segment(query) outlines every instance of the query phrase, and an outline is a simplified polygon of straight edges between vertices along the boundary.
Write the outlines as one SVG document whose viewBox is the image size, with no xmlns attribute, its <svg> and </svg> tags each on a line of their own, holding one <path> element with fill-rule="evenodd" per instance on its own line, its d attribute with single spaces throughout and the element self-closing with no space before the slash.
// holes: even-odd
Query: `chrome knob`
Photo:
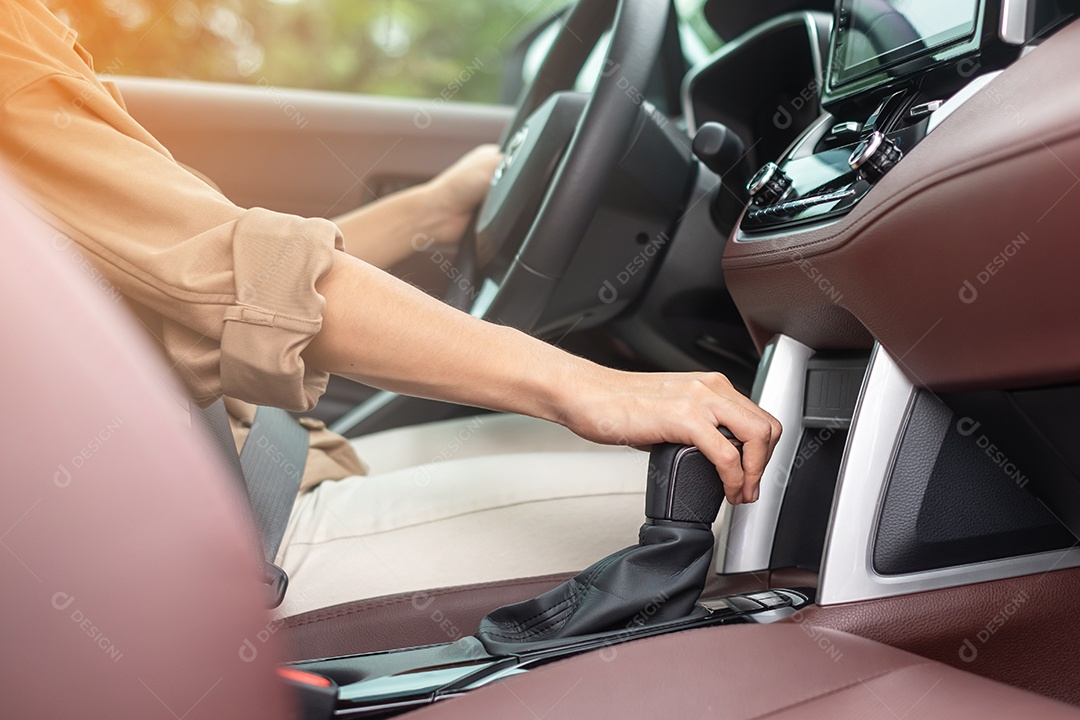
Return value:
<svg viewBox="0 0 1080 720">
<path fill-rule="evenodd" d="M 875 131 L 861 142 L 855 149 L 849 159 L 849 166 L 863 178 L 870 182 L 877 181 L 893 168 L 903 158 L 903 153 L 898 144 L 884 135 L 879 131 Z"/>
<path fill-rule="evenodd" d="M 776 163 L 769 162 L 758 171 L 747 185 L 747 191 L 753 204 L 761 206 L 773 204 L 784 198 L 792 191 L 793 181 Z"/>
</svg>

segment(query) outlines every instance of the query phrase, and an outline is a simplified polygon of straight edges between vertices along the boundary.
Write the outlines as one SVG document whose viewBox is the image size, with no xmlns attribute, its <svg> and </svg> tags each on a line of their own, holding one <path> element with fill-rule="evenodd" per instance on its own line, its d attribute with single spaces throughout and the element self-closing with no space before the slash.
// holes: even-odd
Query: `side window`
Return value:
<svg viewBox="0 0 1080 720">
<path fill-rule="evenodd" d="M 94 55 L 97 71 L 105 73 L 254 84 L 461 101 L 494 102 L 500 99 L 504 54 L 531 26 L 563 5 L 560 1 L 510 0 L 179 0 L 175 3 L 150 0 L 45 0 L 46 4 L 79 33 L 80 42 Z"/>
</svg>

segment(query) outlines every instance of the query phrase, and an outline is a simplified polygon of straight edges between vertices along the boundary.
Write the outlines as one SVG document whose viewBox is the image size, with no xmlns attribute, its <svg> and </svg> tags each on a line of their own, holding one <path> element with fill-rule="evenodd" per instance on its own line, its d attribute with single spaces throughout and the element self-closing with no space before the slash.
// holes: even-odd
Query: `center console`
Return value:
<svg viewBox="0 0 1080 720">
<path fill-rule="evenodd" d="M 817 571 L 816 609 L 827 614 L 854 603 L 907 603 L 922 610 L 922 595 L 1044 573 L 1080 564 L 1080 460 L 1074 461 L 1075 432 L 1058 433 L 1073 421 L 1049 415 L 1071 405 L 1080 380 L 1080 345 L 1073 338 L 1077 205 L 1075 168 L 1080 161 L 1080 22 L 1073 22 L 1080 4 L 1066 0 L 837 0 L 821 92 L 821 112 L 784 151 L 762 160 L 747 187 L 748 202 L 724 248 L 724 281 L 763 356 L 753 399 L 780 419 L 786 430 L 762 481 L 762 503 L 733 509 L 725 519 L 720 573 L 759 573 L 790 566 Z M 888 632 L 886 614 L 874 631 Z M 815 399 L 834 398 L 824 409 Z"/>
</svg>

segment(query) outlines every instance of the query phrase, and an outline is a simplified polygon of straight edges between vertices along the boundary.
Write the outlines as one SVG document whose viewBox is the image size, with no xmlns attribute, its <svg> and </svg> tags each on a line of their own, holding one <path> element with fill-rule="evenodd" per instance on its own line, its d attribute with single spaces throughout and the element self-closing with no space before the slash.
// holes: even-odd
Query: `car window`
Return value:
<svg viewBox="0 0 1080 720">
<path fill-rule="evenodd" d="M 133 0 L 45 0 L 52 10 L 79 32 L 80 41 L 94 57 L 98 71 L 115 74 L 222 81 L 412 97 L 489 101 L 499 98 L 503 50 L 536 21 L 561 7 L 543 0 L 253 0 L 179 0 L 174 3 Z"/>
<path fill-rule="evenodd" d="M 79 33 L 80 42 L 93 54 L 99 73 L 230 82 L 460 101 L 497 102 L 501 95 L 504 56 L 528 30 L 566 5 L 558 0 L 276 0 L 179 0 L 169 3 L 146 0 L 45 0 L 46 4 Z M 700 7 L 704 0 L 679 0 L 677 4 L 691 27 L 700 28 Z"/>
</svg>

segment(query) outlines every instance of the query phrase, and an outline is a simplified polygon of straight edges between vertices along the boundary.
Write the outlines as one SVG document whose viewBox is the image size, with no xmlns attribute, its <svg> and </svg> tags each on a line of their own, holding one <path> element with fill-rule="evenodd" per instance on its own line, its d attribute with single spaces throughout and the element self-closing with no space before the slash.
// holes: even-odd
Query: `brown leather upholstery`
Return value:
<svg viewBox="0 0 1080 720">
<path fill-rule="evenodd" d="M 505 720 L 557 720 L 561 718 L 675 718 L 715 717 L 730 720 L 770 719 L 887 720 L 906 718 L 925 720 L 953 720 L 957 718 L 1067 720 L 1080 719 L 1080 710 L 855 636 L 829 630 L 809 632 L 800 625 L 749 626 L 743 625 L 692 631 L 643 640 L 590 653 L 509 678 L 465 696 L 441 702 L 412 716 L 419 720 L 490 717 Z"/>
<path fill-rule="evenodd" d="M 573 576 L 569 573 L 445 588 L 366 599 L 312 611 L 284 619 L 284 635 L 287 640 L 289 660 L 298 660 L 370 652 L 453 641 L 476 632 L 481 619 L 496 607 L 529 599 L 549 590 Z"/>
<path fill-rule="evenodd" d="M 857 634 L 993 679 L 1080 705 L 1080 686 L 1076 647 L 1080 647 L 1080 625 L 1076 617 L 1077 599 L 1080 595 L 1080 569 L 1070 569 L 1044 574 L 865 602 L 804 610 L 792 620 L 810 627 L 832 628 Z"/>
<path fill-rule="evenodd" d="M 900 162 L 849 216 L 832 225 L 753 242 L 728 242 L 724 259 L 726 282 L 760 347 L 776 333 L 785 333 L 815 348 L 869 347 L 871 334 L 900 359 L 914 381 L 939 390 L 1031 386 L 1080 380 L 1080 337 L 1071 324 L 1080 306 L 1075 277 L 1080 257 L 1075 228 L 1080 224 L 1080 197 L 1075 173 L 1080 161 L 1080 23 L 1074 22 L 1006 71 L 960 109 Z"/>
<path fill-rule="evenodd" d="M 0 716 L 7 718 L 282 718 L 288 705 L 275 678 L 276 638 L 265 632 L 268 621 L 244 529 L 243 501 L 206 447 L 176 421 L 186 411 L 168 392 L 174 389 L 167 369 L 114 299 L 94 287 L 92 268 L 74 246 L 33 223 L 0 186 L 0 243 L 4 260 L 0 265 L 0 331 L 4 338 L 3 396 L 7 418 L 0 439 L 4 496 L 0 508 Z"/>
</svg>

